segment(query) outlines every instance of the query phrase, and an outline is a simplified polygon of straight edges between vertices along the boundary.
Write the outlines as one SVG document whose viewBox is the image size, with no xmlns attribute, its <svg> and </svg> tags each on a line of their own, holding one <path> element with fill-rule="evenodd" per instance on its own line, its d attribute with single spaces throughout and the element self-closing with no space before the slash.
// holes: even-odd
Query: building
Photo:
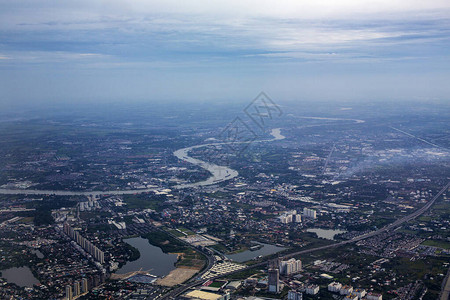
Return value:
<svg viewBox="0 0 450 300">
<path fill-rule="evenodd" d="M 348 295 L 352 293 L 353 292 L 353 288 L 352 286 L 344 285 L 340 290 L 340 295 Z"/>
<path fill-rule="evenodd" d="M 281 223 L 283 224 L 287 224 L 292 223 L 292 215 L 284 214 L 279 217 Z"/>
<path fill-rule="evenodd" d="M 66 293 L 66 299 L 68 300 L 72 300 L 73 298 L 72 287 L 70 285 L 66 285 L 66 289 L 65 287 Z"/>
<path fill-rule="evenodd" d="M 226 289 L 233 290 L 235 290 L 239 288 L 240 286 L 241 288 L 242 282 L 240 281 L 231 281 L 231 282 L 227 284 Z"/>
<path fill-rule="evenodd" d="M 296 210 L 291 210 L 293 211 L 288 211 L 283 213 L 283 214 L 278 217 L 281 223 L 284 224 L 297 223 L 301 223 L 302 219 L 300 214 L 298 214 Z"/>
<path fill-rule="evenodd" d="M 279 293 L 280 291 L 279 271 L 279 269 L 277 268 L 270 268 L 268 271 L 268 291 L 272 293 Z"/>
<path fill-rule="evenodd" d="M 279 268 L 280 274 L 287 275 L 289 275 L 295 273 L 300 272 L 302 268 L 302 264 L 301 260 L 297 260 L 293 258 L 290 259 L 285 261 L 280 261 L 279 266 Z"/>
<path fill-rule="evenodd" d="M 306 294 L 312 295 L 316 295 L 319 291 L 319 289 L 320 289 L 318 285 L 310 284 L 312 285 L 307 285 L 305 290 Z"/>
<path fill-rule="evenodd" d="M 367 300 L 382 300 L 382 295 L 380 294 L 369 292 L 366 297 Z"/>
<path fill-rule="evenodd" d="M 358 296 L 355 294 L 350 294 L 348 295 L 343 299 L 348 300 L 358 300 Z"/>
<path fill-rule="evenodd" d="M 357 288 L 358 289 L 354 289 L 353 293 L 357 295 L 359 299 L 361 299 L 366 295 L 366 291 L 365 289 Z"/>
<path fill-rule="evenodd" d="M 81 292 L 81 288 L 80 283 L 81 282 L 78 281 L 74 282 L 73 287 L 73 296 L 76 297 L 80 296 Z"/>
<path fill-rule="evenodd" d="M 105 263 L 104 258 L 104 252 L 94 245 L 89 241 L 82 236 L 78 231 L 73 229 L 68 223 L 64 223 L 63 228 L 64 233 L 68 236 L 79 245 L 97 261 L 102 264 L 104 264 Z"/>
<path fill-rule="evenodd" d="M 85 278 L 83 278 L 81 282 L 81 289 L 83 294 L 87 293 L 89 291 L 88 286 L 88 280 Z"/>
<path fill-rule="evenodd" d="M 342 286 L 342 284 L 337 282 L 333 282 L 328 285 L 328 291 L 333 292 L 339 292 L 341 290 Z"/>
<path fill-rule="evenodd" d="M 302 292 L 294 290 L 290 290 L 288 293 L 288 298 L 286 299 L 291 300 L 301 300 L 303 299 Z"/>
<path fill-rule="evenodd" d="M 316 211 L 312 209 L 304 208 L 303 211 L 303 216 L 307 218 L 316 219 L 317 215 L 316 217 Z"/>
</svg>

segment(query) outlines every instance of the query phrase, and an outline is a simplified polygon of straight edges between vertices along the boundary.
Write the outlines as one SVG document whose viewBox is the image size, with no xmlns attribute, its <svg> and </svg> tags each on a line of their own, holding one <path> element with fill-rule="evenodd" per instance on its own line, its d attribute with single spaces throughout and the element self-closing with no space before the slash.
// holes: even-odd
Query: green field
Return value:
<svg viewBox="0 0 450 300">
<path fill-rule="evenodd" d="M 436 247 L 446 249 L 450 249 L 450 242 L 443 241 L 437 240 L 427 240 L 422 243 L 424 245 Z"/>
</svg>

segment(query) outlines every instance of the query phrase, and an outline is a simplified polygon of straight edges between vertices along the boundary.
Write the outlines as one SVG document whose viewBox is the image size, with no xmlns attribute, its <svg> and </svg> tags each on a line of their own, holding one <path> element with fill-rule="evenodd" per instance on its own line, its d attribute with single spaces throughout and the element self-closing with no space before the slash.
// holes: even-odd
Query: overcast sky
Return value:
<svg viewBox="0 0 450 300">
<path fill-rule="evenodd" d="M 251 99 L 261 91 L 281 100 L 321 99 L 336 100 L 367 100 L 450 99 L 450 1 L 396 0 L 376 1 L 352 0 L 234 1 L 195 0 L 129 1 L 84 1 L 0 0 L 0 100 L 2 104 L 48 101 L 166 100 L 202 100 Z"/>
</svg>

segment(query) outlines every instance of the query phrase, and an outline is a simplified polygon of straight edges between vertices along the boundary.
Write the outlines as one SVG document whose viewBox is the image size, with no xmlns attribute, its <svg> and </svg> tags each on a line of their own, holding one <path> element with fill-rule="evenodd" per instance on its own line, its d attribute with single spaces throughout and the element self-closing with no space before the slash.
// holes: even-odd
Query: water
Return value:
<svg viewBox="0 0 450 300">
<path fill-rule="evenodd" d="M 34 276 L 31 271 L 28 267 L 14 267 L 9 269 L 3 270 L 1 270 L 2 276 L 4 278 L 10 283 L 13 283 L 19 286 L 24 287 L 33 287 L 34 284 L 40 284 L 40 283 Z"/>
<path fill-rule="evenodd" d="M 240 262 L 244 262 L 255 258 L 259 256 L 265 256 L 279 252 L 284 250 L 287 248 L 280 247 L 273 245 L 261 243 L 257 243 L 263 245 L 261 249 L 254 251 L 247 250 L 243 252 L 238 253 L 229 255 L 226 255 L 226 257 L 233 260 L 233 261 Z"/>
<path fill-rule="evenodd" d="M 33 250 L 31 251 L 34 255 L 35 253 L 37 257 L 41 259 L 45 257 L 44 256 L 43 253 L 38 250 Z"/>
<path fill-rule="evenodd" d="M 341 230 L 335 229 L 336 230 L 329 229 L 311 228 L 306 230 L 308 231 L 306 232 L 312 232 L 316 233 L 319 238 L 322 238 L 330 240 L 334 240 L 335 235 L 347 232 L 345 230 Z"/>
<path fill-rule="evenodd" d="M 142 270 L 143 271 L 149 271 L 151 274 L 159 276 L 164 276 L 168 274 L 175 269 L 174 263 L 175 264 L 177 260 L 177 254 L 166 254 L 158 247 L 151 245 L 148 240 L 140 237 L 125 239 L 124 241 L 134 247 L 138 249 L 140 253 L 140 258 L 137 260 L 132 262 L 128 262 L 117 271 L 118 274 L 122 274 L 130 272 Z"/>
<path fill-rule="evenodd" d="M 190 157 L 189 152 L 194 149 L 210 146 L 219 145 L 223 145 L 235 143 L 250 143 L 248 142 L 240 142 L 237 141 L 233 142 L 226 142 L 205 144 L 193 146 L 177 150 L 173 153 L 177 158 L 198 166 L 210 172 L 211 176 L 206 180 L 199 182 L 193 183 L 181 184 L 174 187 L 179 189 L 196 187 L 216 184 L 220 182 L 229 180 L 234 178 L 239 175 L 238 171 L 232 169 L 225 166 L 221 166 Z M 252 141 L 255 143 L 262 142 L 266 142 L 284 139 L 286 137 L 281 134 L 281 128 L 275 128 L 277 129 L 272 129 L 271 134 L 274 138 L 270 140 L 266 140 Z"/>
</svg>

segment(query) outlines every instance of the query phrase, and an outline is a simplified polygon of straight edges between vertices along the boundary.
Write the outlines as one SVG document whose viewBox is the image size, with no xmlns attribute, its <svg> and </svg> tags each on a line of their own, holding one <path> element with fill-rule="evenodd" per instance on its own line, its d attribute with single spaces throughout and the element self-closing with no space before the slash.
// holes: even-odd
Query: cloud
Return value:
<svg viewBox="0 0 450 300">
<path fill-rule="evenodd" d="M 424 74 L 428 72 L 437 74 L 432 83 L 445 82 L 448 78 L 450 35 L 450 1 L 389 0 L 344 0 L 338 1 L 268 0 L 203 0 L 181 1 L 176 0 L 90 1 L 18 0 L 12 1 L 0 0 L 0 69 L 4 75 L 0 79 L 14 79 L 9 74 L 16 74 L 17 87 L 27 78 L 29 87 L 44 78 L 41 73 L 49 76 L 54 81 L 70 78 L 69 84 L 80 82 L 94 84 L 101 77 L 106 88 L 109 78 L 117 86 L 134 87 L 137 92 L 136 82 L 148 77 L 159 81 L 158 90 L 171 81 L 185 88 L 195 87 L 199 90 L 216 87 L 224 93 L 226 84 L 264 86 L 270 81 L 286 89 L 299 85 L 296 81 L 314 77 L 308 86 L 332 84 L 342 77 L 352 78 L 342 83 L 358 81 L 360 74 L 376 74 L 380 84 L 392 88 L 391 79 L 413 72 Z M 326 76 L 331 72 L 334 77 L 319 84 L 314 76 Z M 399 84 L 403 90 L 407 90 L 411 81 Z M 97 78 L 86 81 L 85 77 L 95 73 Z M 440 86 L 434 90 L 445 93 L 444 88 Z M 434 85 L 427 83 L 426 89 L 431 90 Z M 146 89 L 145 79 L 139 88 Z M 382 80 L 382 75 L 390 80 Z M 416 82 L 426 82 L 420 78 Z M 15 90 L 9 93 L 14 97 Z M 190 82 L 197 76 L 195 83 Z M 11 84 L 6 88 L 13 89 Z"/>
</svg>

